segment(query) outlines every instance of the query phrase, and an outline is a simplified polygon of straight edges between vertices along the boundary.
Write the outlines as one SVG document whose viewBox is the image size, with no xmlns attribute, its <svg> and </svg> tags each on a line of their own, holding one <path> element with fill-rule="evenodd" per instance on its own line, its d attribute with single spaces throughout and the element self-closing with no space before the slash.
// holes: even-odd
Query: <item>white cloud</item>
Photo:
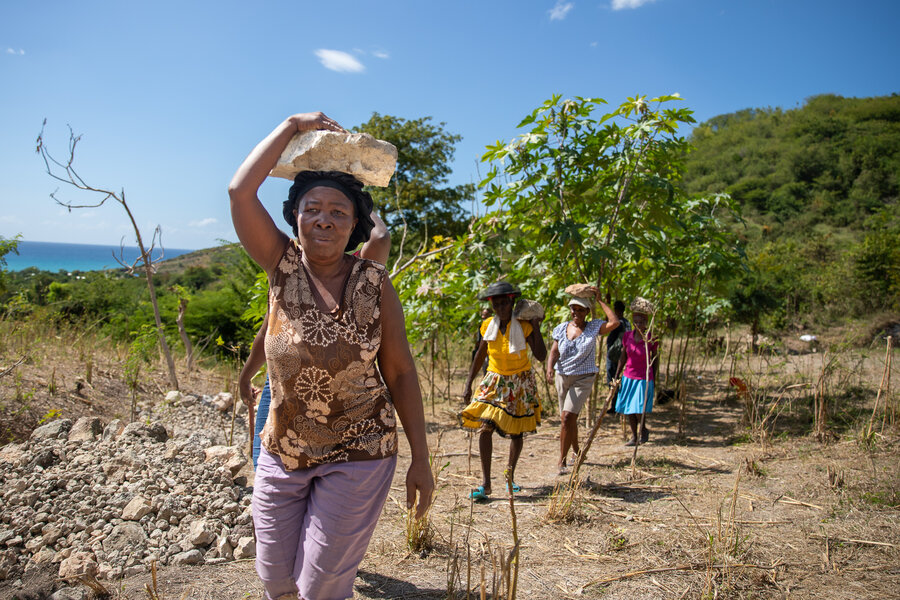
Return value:
<svg viewBox="0 0 900 600">
<path fill-rule="evenodd" d="M 351 55 L 343 51 L 324 49 L 315 50 L 315 54 L 325 68 L 338 72 L 358 73 L 365 70 L 364 65 Z"/>
<path fill-rule="evenodd" d="M 383 59 L 388 59 L 390 58 L 390 54 L 388 52 L 380 50 L 377 50 L 372 53 L 376 58 Z"/>
<path fill-rule="evenodd" d="M 7 47 L 6 52 L 7 54 L 16 55 L 24 55 L 25 53 L 24 49 L 18 49 L 18 50 L 11 48 Z"/>
<path fill-rule="evenodd" d="M 557 0 L 556 5 L 549 11 L 550 20 L 563 20 L 574 7 L 574 2 L 565 2 L 562 0 Z"/>
<path fill-rule="evenodd" d="M 596 47 L 598 46 L 598 42 L 594 41 L 592 42 L 590 42 L 590 47 Z"/>
<path fill-rule="evenodd" d="M 192 221 L 190 224 L 191 227 L 204 227 L 215 224 L 218 222 L 216 218 L 210 218 L 206 218 L 196 221 Z"/>
<path fill-rule="evenodd" d="M 613 10 L 634 9 L 638 8 L 646 4 L 655 1 L 653 0 L 612 0 L 611 6 Z"/>
</svg>

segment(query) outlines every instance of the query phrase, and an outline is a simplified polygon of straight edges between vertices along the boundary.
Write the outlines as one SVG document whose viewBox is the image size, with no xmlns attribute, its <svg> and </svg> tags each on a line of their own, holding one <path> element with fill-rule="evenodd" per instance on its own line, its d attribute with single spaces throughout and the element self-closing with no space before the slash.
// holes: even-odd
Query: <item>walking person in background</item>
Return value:
<svg viewBox="0 0 900 600">
<path fill-rule="evenodd" d="M 368 239 L 373 226 L 371 197 L 353 175 L 337 172 L 303 171 L 296 176 L 281 213 L 293 230 L 293 240 L 278 229 L 258 198 L 258 190 L 295 134 L 313 130 L 346 131 L 321 112 L 289 116 L 258 144 L 239 167 L 229 186 L 232 218 L 238 238 L 250 256 L 266 271 L 269 282 L 269 313 L 265 343 L 272 395 L 254 482 L 252 509 L 257 541 L 256 567 L 269 600 L 285 597 L 324 600 L 352 598 L 354 578 L 388 494 L 397 460 L 398 439 L 395 412 L 399 417 L 412 454 L 406 477 L 406 504 L 420 519 L 429 508 L 434 485 L 429 459 L 421 394 L 406 334 L 401 304 L 383 265 L 346 253 Z"/>
<path fill-rule="evenodd" d="M 491 494 L 491 466 L 494 432 L 510 439 L 508 467 L 512 493 L 520 490 L 514 482 L 515 469 L 522 450 L 524 433 L 534 433 L 540 422 L 541 408 L 536 393 L 536 385 L 528 352 L 529 346 L 536 360 L 544 361 L 547 351 L 540 329 L 541 319 L 536 318 L 530 321 L 520 321 L 512 315 L 515 300 L 521 293 L 508 282 L 499 282 L 488 286 L 478 297 L 490 301 L 495 316 L 482 321 L 480 332 L 483 337 L 472 363 L 464 391 L 464 401 L 469 404 L 459 413 L 460 424 L 465 428 L 479 431 L 479 452 L 482 471 L 482 484 L 470 493 L 470 497 L 476 500 L 486 500 Z M 472 385 L 485 359 L 489 359 L 487 371 L 472 398 Z"/>
<path fill-rule="evenodd" d="M 253 431 L 252 444 L 252 463 L 256 469 L 261 445 L 260 436 L 267 420 L 271 397 L 268 373 L 262 391 L 252 386 L 252 379 L 265 362 L 265 339 L 269 317 L 267 312 L 251 346 L 251 350 L 239 376 L 239 390 L 242 402 L 250 409 L 254 408 L 255 398 L 259 396 L 254 422 L 251 426 Z M 373 211 L 371 217 L 374 224 L 370 237 L 354 255 L 386 265 L 390 251 L 390 235 L 385 222 Z"/>
<path fill-rule="evenodd" d="M 616 404 L 616 412 L 627 416 L 632 436 L 625 446 L 631 446 L 647 442 L 649 438 L 649 430 L 646 425 L 646 415 L 652 412 L 655 389 L 655 382 L 658 371 L 658 342 L 649 330 L 650 318 L 654 311 L 653 303 L 638 296 L 631 304 L 633 330 L 625 332 L 622 337 L 623 350 L 617 368 L 617 377 L 622 377 Z M 638 426 L 643 416 L 644 421 L 639 435 Z"/>
<path fill-rule="evenodd" d="M 616 300 L 613 306 L 614 312 L 621 326 L 609 332 L 606 342 L 607 351 L 606 360 L 606 382 L 608 387 L 612 385 L 613 380 L 615 379 L 619 361 L 622 351 L 622 338 L 624 333 L 631 330 L 631 325 L 629 320 L 624 316 L 625 304 L 620 300 Z M 610 412 L 614 412 L 615 407 L 613 405 Z"/>
<path fill-rule="evenodd" d="M 593 304 L 591 299 L 576 297 L 571 298 L 568 303 L 572 319 L 555 327 L 552 333 L 553 342 L 546 365 L 546 375 L 548 382 L 554 382 L 558 397 L 561 418 L 560 453 L 557 468 L 560 475 L 567 473 L 567 457 L 570 448 L 577 455 L 579 451 L 578 432 L 578 416 L 590 394 L 598 372 L 596 357 L 597 338 L 619 330 L 619 321 L 616 315 L 599 297 L 599 290 L 592 286 L 596 301 L 604 312 L 607 320 L 597 319 L 587 320 Z"/>
</svg>

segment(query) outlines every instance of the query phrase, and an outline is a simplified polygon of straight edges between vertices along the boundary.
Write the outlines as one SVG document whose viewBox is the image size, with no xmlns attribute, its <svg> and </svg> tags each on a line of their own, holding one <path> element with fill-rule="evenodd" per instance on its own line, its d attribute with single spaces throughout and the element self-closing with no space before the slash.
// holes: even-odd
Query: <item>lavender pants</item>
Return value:
<svg viewBox="0 0 900 600">
<path fill-rule="evenodd" d="M 342 600 L 353 597 L 353 583 L 389 491 L 397 460 L 396 456 L 383 459 L 326 464 L 287 472 L 279 458 L 262 447 L 255 476 L 252 510 L 257 542 L 256 569 L 264 585 L 267 599 Z"/>
</svg>

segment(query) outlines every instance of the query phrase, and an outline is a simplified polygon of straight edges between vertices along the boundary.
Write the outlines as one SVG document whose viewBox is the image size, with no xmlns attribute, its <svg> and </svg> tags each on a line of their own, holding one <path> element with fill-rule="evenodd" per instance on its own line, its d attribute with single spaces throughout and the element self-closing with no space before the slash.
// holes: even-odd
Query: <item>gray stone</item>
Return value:
<svg viewBox="0 0 900 600">
<path fill-rule="evenodd" d="M 183 396 L 181 392 L 176 390 L 172 390 L 167 393 L 165 397 L 165 402 L 168 404 L 174 404 L 178 403 L 182 400 Z"/>
<path fill-rule="evenodd" d="M 201 564 L 203 561 L 203 555 L 198 549 L 194 549 L 176 554 L 171 558 L 170 563 L 174 565 L 192 565 Z"/>
<path fill-rule="evenodd" d="M 34 430 L 29 438 L 33 441 L 37 441 L 51 439 L 64 439 L 72 427 L 72 421 L 68 419 L 57 419 L 39 427 Z"/>
<path fill-rule="evenodd" d="M 69 441 L 89 442 L 97 440 L 103 433 L 103 428 L 99 418 L 86 416 L 79 418 L 71 429 L 68 436 Z"/>
<path fill-rule="evenodd" d="M 339 171 L 352 175 L 365 185 L 384 187 L 388 185 L 396 166 L 397 148 L 385 141 L 378 140 L 366 133 L 343 133 L 319 130 L 299 133 L 292 138 L 269 175 L 293 180 L 298 172 L 310 170 L 317 171 Z"/>
<path fill-rule="evenodd" d="M 103 549 L 107 552 L 127 550 L 133 550 L 134 548 L 143 546 L 146 542 L 147 538 L 145 533 L 139 525 L 133 522 L 126 522 L 115 526 L 107 537 L 103 540 L 102 545 Z"/>
<path fill-rule="evenodd" d="M 165 442 L 168 438 L 168 434 L 164 426 L 158 422 L 153 423 L 149 426 L 136 422 L 128 424 L 122 432 L 121 437 L 130 437 L 147 438 L 159 442 Z"/>
<path fill-rule="evenodd" d="M 87 590 L 83 587 L 66 587 L 58 590 L 50 596 L 50 600 L 87 600 Z"/>
<path fill-rule="evenodd" d="M 124 428 L 124 423 L 119 419 L 114 419 L 104 428 L 102 435 L 102 440 L 107 441 L 113 440 L 121 434 Z"/>
</svg>

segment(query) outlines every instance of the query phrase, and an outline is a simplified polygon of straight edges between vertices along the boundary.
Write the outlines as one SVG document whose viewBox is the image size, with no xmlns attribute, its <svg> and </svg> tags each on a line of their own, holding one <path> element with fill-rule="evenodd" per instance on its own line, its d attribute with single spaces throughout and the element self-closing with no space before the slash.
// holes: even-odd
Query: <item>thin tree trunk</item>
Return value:
<svg viewBox="0 0 900 600">
<path fill-rule="evenodd" d="M 186 353 L 186 367 L 189 374 L 193 370 L 193 347 L 184 327 L 184 318 L 186 311 L 188 300 L 183 297 L 179 302 L 178 317 L 177 315 L 176 321 L 181 339 L 184 345 Z"/>
</svg>

